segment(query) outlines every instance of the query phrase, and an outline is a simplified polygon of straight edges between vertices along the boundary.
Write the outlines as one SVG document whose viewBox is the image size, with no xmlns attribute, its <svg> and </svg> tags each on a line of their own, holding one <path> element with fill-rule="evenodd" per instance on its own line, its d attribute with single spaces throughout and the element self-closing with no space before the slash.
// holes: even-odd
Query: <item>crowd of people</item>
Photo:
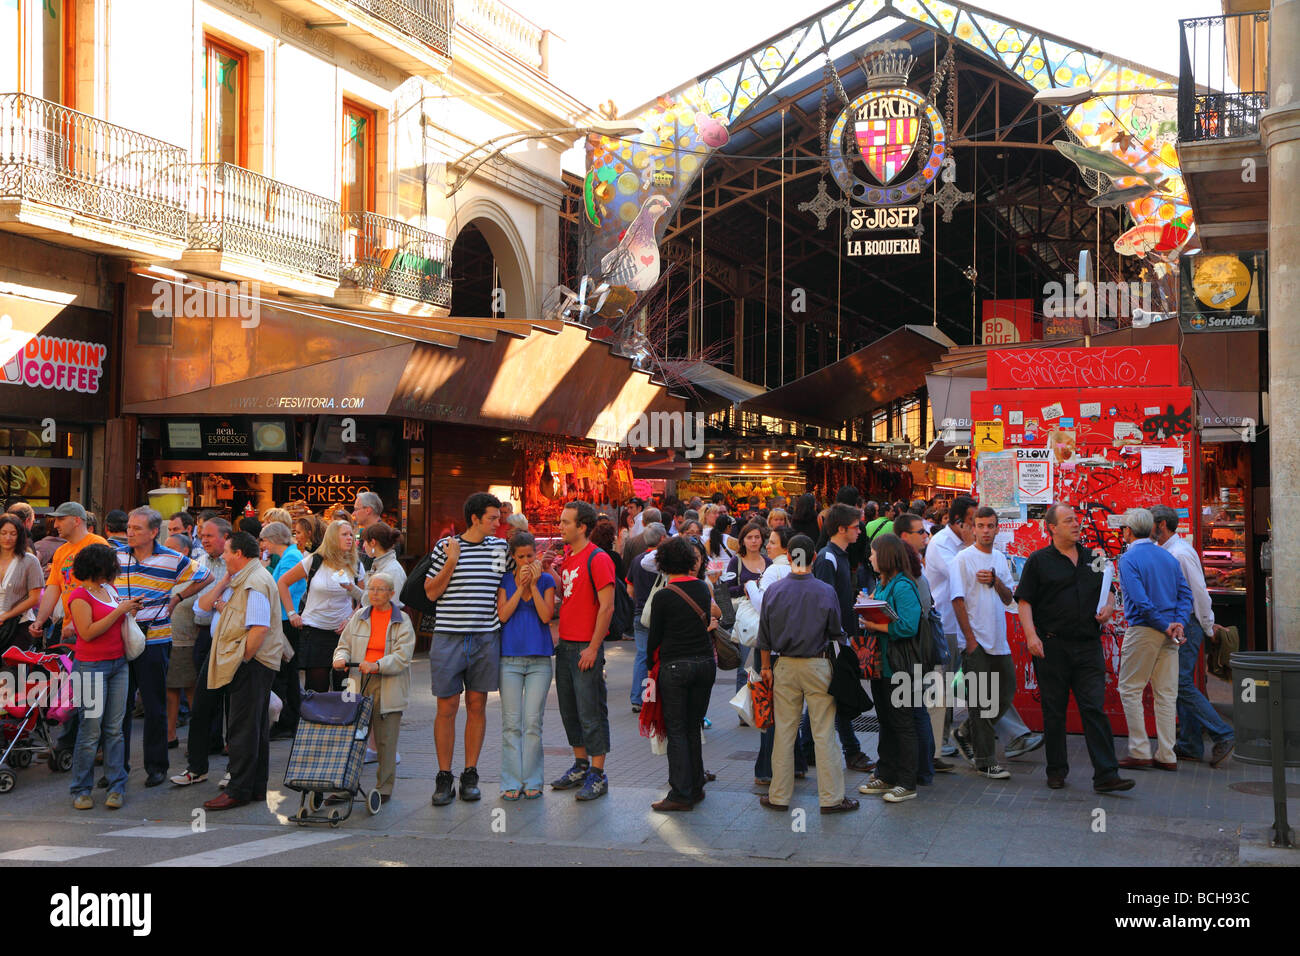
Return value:
<svg viewBox="0 0 1300 956">
<path fill-rule="evenodd" d="M 78 671 L 104 681 L 104 706 L 66 721 L 59 747 L 73 753 L 70 789 L 76 809 L 92 809 L 97 760 L 108 809 L 124 804 L 135 710 L 144 718 L 140 752 L 146 787 L 203 783 L 213 754 L 228 753 L 228 771 L 205 808 L 219 811 L 266 798 L 270 741 L 295 735 L 303 693 L 338 690 L 356 668 L 355 687 L 373 700 L 370 760 L 384 802 L 394 789 L 401 717 L 410 700 L 410 673 L 420 616 L 433 619 L 429 658 L 438 769 L 431 804 L 481 800 L 479 769 L 489 694 L 500 693 L 502 800 L 533 800 L 543 796 L 543 715 L 553 682 L 573 763 L 549 785 L 586 803 L 609 793 L 610 731 L 604 645 L 627 637 L 635 642 L 630 708 L 657 707 L 667 752 L 670 789 L 654 810 L 688 811 L 706 795 L 701 739 L 718 670 L 717 640 L 735 641 L 737 691 L 749 683 L 770 695 L 773 719 L 761 732 L 754 776 L 763 807 L 788 810 L 795 781 L 815 767 L 821 813 L 855 811 L 860 803 L 846 794 L 845 770 L 866 774 L 858 792 L 904 803 L 962 759 L 987 780 L 1007 780 L 997 749 L 1013 760 L 1045 745 L 1047 786 L 1062 788 L 1067 778 L 1066 709 L 1074 694 L 1098 793 L 1130 789 L 1120 768 L 1176 770 L 1178 760 L 1202 760 L 1207 734 L 1216 766 L 1233 750 L 1232 732 L 1192 680 L 1201 642 L 1217 630 L 1196 552 L 1179 536 L 1173 508 L 1133 509 L 1123 517 L 1126 550 L 1118 565 L 1127 622 L 1118 682 L 1130 731 L 1128 756 L 1118 760 L 1103 702 L 1105 672 L 1100 631 L 1116 608 L 1103 586 L 1105 559 L 1079 543 L 1079 521 L 1069 506 L 1052 504 L 1044 521 L 1051 543 L 1030 556 L 1017 577 L 996 542 L 999 515 L 965 494 L 951 502 L 871 503 L 847 486 L 824 508 L 809 494 L 764 502 L 669 501 L 659 508 L 634 497 L 608 515 L 584 500 L 565 504 L 553 543 L 541 549 L 526 517 L 489 493 L 474 493 L 464 504 L 464 531 L 437 541 L 410 583 L 399 561 L 400 534 L 386 522 L 380 498 L 367 491 L 329 520 L 276 508 L 234 524 L 218 513 L 162 515 L 148 507 L 105 515 L 103 538 L 83 505 L 67 501 L 52 512 L 53 532 L 33 541 L 34 510 L 19 500 L 0 519 L 0 643 L 69 649 Z M 1012 705 L 1019 684 L 1007 636 L 1007 613 L 1017 613 L 1040 689 L 1044 732 L 1031 733 Z M 878 761 L 868 756 L 833 689 L 838 669 L 867 682 L 879 724 Z M 1141 695 L 1153 688 L 1158 746 L 1150 750 Z M 185 769 L 171 775 L 171 754 L 188 719 Z M 465 715 L 459 777 L 453 772 L 462 697 Z M 948 691 L 958 670 L 965 676 L 965 708 Z M 142 634 L 144 649 L 127 660 L 134 628 Z"/>
</svg>

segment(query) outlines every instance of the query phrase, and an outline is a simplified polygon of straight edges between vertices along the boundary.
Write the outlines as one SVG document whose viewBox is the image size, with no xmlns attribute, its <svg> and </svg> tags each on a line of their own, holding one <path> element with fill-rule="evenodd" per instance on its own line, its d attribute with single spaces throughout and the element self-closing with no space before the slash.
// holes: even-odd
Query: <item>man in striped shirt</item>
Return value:
<svg viewBox="0 0 1300 956">
<path fill-rule="evenodd" d="M 133 509 L 128 516 L 126 545 L 118 545 L 119 573 L 115 586 L 122 599 L 138 598 L 143 604 L 135 619 L 146 635 L 146 649 L 130 666 L 129 702 L 140 691 L 145 710 L 143 744 L 147 787 L 157 786 L 165 780 L 169 764 L 167 749 L 166 678 L 171 649 L 171 613 L 180 601 L 200 591 L 208 583 L 206 570 L 192 562 L 190 558 L 162 546 L 158 540 L 162 524 L 162 516 L 151 507 Z M 129 766 L 132 708 L 129 703 L 123 725 L 123 736 L 127 743 L 127 770 Z M 188 587 L 181 591 L 173 590 L 188 582 Z"/>
<path fill-rule="evenodd" d="M 500 502 L 494 495 L 479 492 L 468 497 L 464 509 L 467 531 L 439 541 L 432 551 L 430 569 L 424 585 L 427 598 L 438 603 L 430 650 L 431 689 L 438 702 L 435 721 L 435 742 L 439 766 L 432 805 L 445 806 L 455 799 L 454 779 L 451 769 L 455 745 L 455 724 L 462 689 L 466 697 L 465 764 L 459 783 L 461 800 L 471 801 L 481 799 L 476 765 L 485 735 L 485 710 L 488 693 L 498 690 L 500 627 L 496 601 L 497 589 L 509 563 L 507 541 L 494 535 L 500 519 Z"/>
</svg>

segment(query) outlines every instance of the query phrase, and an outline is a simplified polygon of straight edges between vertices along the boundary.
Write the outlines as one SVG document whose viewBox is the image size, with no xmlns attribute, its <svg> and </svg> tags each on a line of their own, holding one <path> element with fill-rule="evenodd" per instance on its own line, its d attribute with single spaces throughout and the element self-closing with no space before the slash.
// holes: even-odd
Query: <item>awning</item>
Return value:
<svg viewBox="0 0 1300 956">
<path fill-rule="evenodd" d="M 907 325 L 893 331 L 860 350 L 811 374 L 743 402 L 741 410 L 802 422 L 837 427 L 917 390 L 924 384 L 926 374 L 937 359 L 956 343 L 933 327 Z"/>
<path fill-rule="evenodd" d="M 149 342 L 157 328 L 141 328 L 141 316 L 149 317 L 152 285 L 136 276 L 129 287 L 123 339 L 139 346 L 126 351 L 122 411 L 146 415 L 261 413 L 387 415 L 620 442 L 645 415 L 684 415 L 685 403 L 602 342 L 591 340 L 586 327 L 559 322 L 537 323 L 515 320 L 425 319 L 260 300 L 256 318 L 208 314 L 206 306 L 172 314 L 167 343 Z M 647 424 L 661 433 L 664 420 L 650 420 Z"/>
<path fill-rule="evenodd" d="M 688 382 L 698 390 L 707 394 L 701 394 L 691 405 L 702 411 L 715 411 L 724 407 L 727 403 L 738 404 L 766 393 L 765 388 L 706 363 L 696 362 L 673 369 L 674 374 Z"/>
<path fill-rule="evenodd" d="M 1249 422 L 1257 427 L 1261 426 L 1261 401 L 1259 392 L 1208 390 L 1196 389 L 1198 417 L 1200 424 L 1200 442 L 1205 443 L 1243 441 Z"/>
</svg>

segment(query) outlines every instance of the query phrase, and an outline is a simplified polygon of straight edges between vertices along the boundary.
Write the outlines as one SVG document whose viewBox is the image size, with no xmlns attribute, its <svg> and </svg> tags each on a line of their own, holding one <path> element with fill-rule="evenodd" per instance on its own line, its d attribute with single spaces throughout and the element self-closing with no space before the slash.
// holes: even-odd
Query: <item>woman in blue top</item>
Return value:
<svg viewBox="0 0 1300 956">
<path fill-rule="evenodd" d="M 886 802 L 902 802 L 916 797 L 918 751 L 913 710 L 913 688 L 909 685 L 896 703 L 894 693 L 895 677 L 889 663 L 889 649 L 891 641 L 914 640 L 919 631 L 922 611 L 920 595 L 915 580 L 911 577 L 907 552 L 902 540 L 892 533 L 881 533 L 871 541 L 870 560 L 880 582 L 874 594 L 876 599 L 887 602 L 897 619 L 885 624 L 867 620 L 862 625 L 878 635 L 884 677 L 871 681 L 871 692 L 876 704 L 880 726 L 879 739 L 880 756 L 876 771 L 859 789 L 862 794 L 881 795 Z M 898 681 L 910 681 L 910 675 L 898 674 Z"/>
<path fill-rule="evenodd" d="M 516 532 L 509 541 L 515 569 L 504 574 L 497 592 L 498 614 L 502 623 L 499 682 L 502 717 L 502 740 L 501 777 L 502 797 L 507 800 L 536 799 L 542 795 L 543 765 L 542 732 L 543 715 L 552 677 L 553 641 L 549 625 L 555 611 L 555 580 L 549 573 L 543 572 L 535 554 L 535 538 L 527 532 Z"/>
</svg>

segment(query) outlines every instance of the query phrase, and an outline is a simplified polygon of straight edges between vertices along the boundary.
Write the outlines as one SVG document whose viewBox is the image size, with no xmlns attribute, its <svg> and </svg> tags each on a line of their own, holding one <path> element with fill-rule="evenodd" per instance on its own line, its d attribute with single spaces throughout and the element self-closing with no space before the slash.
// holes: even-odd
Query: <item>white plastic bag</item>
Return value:
<svg viewBox="0 0 1300 956">
<path fill-rule="evenodd" d="M 742 597 L 733 603 L 735 618 L 732 629 L 732 637 L 743 646 L 749 647 L 756 643 L 759 627 L 759 613 L 753 606 L 748 597 Z"/>
<path fill-rule="evenodd" d="M 752 696 L 748 681 L 745 686 L 729 701 L 730 705 L 735 708 L 742 720 L 750 727 L 755 725 L 752 700 Z"/>
<path fill-rule="evenodd" d="M 655 735 L 650 738 L 651 753 L 655 755 L 667 755 L 667 736 Z"/>
<path fill-rule="evenodd" d="M 272 691 L 269 696 L 269 706 L 268 711 L 270 724 L 277 723 L 282 711 L 283 703 L 279 697 Z"/>
</svg>

